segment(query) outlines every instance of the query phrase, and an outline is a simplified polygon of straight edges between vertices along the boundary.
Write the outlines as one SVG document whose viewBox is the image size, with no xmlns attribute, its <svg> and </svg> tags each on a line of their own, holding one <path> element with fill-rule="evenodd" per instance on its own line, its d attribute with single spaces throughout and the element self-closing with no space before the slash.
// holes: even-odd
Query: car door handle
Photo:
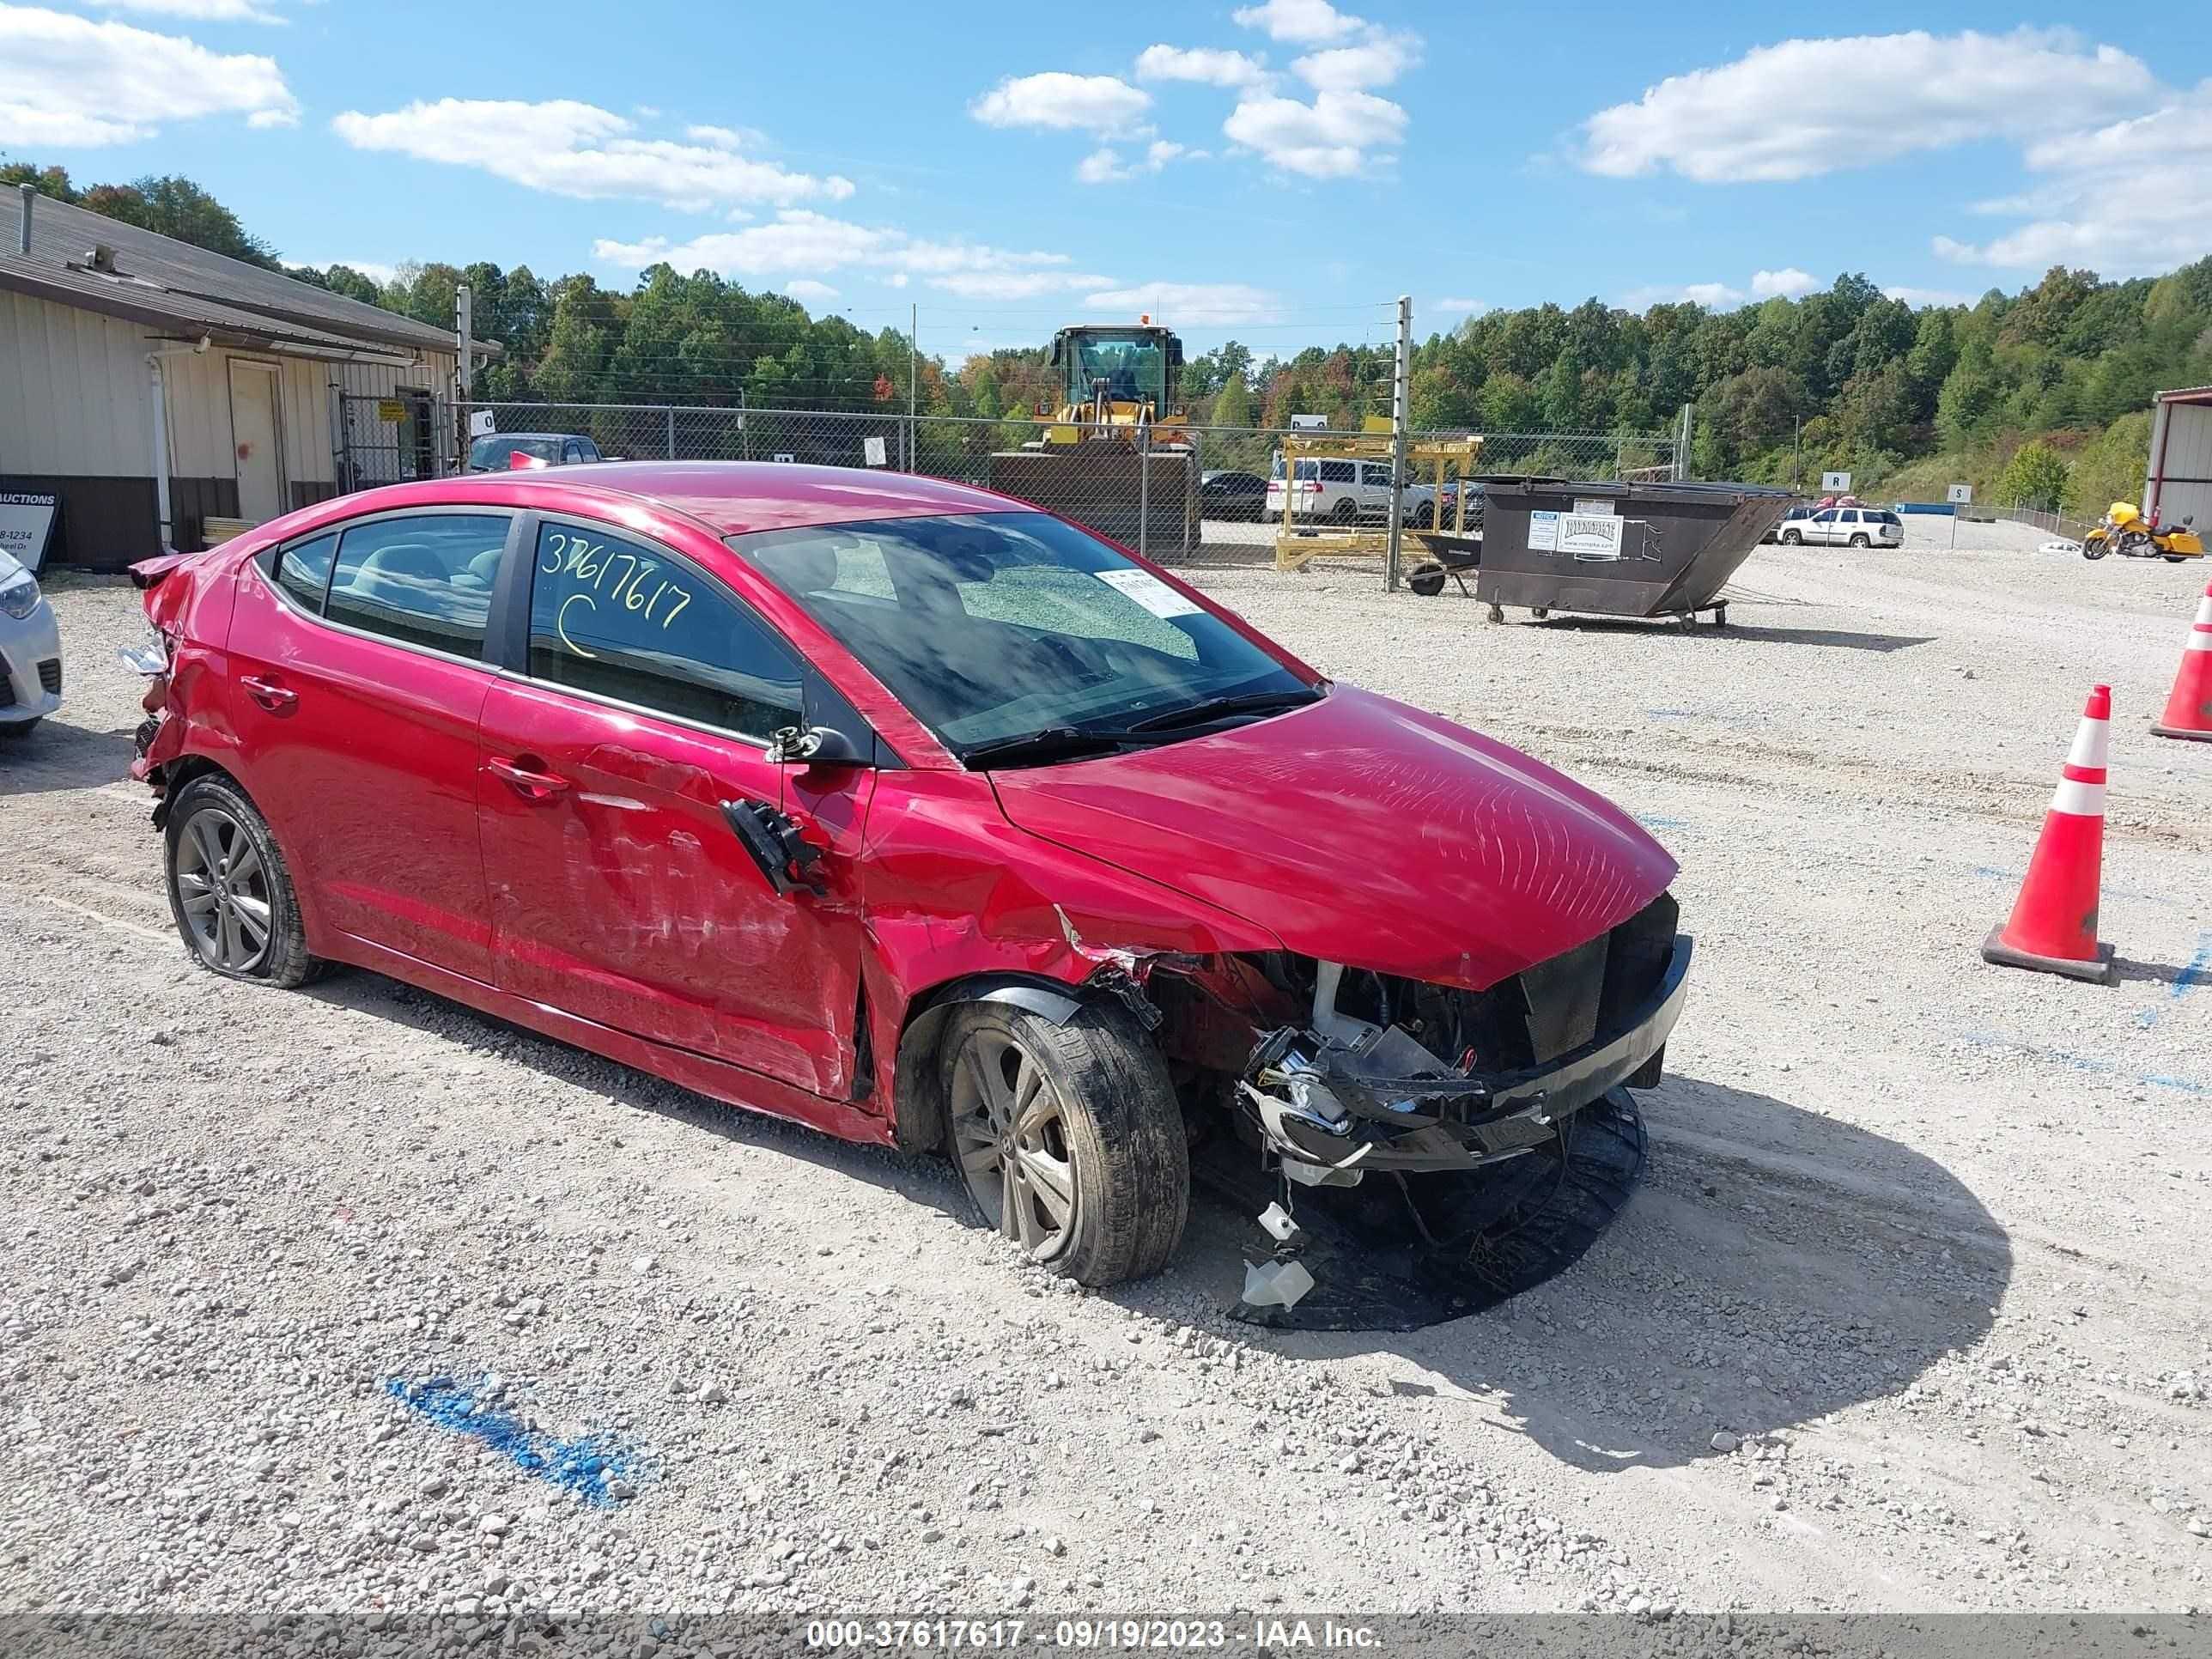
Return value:
<svg viewBox="0 0 2212 1659">
<path fill-rule="evenodd" d="M 258 706 L 270 712 L 283 712 L 295 706 L 298 701 L 297 693 L 270 677 L 250 675 L 241 677 L 239 684 Z"/>
<path fill-rule="evenodd" d="M 569 781 L 542 769 L 544 764 L 527 756 L 517 757 L 493 757 L 486 763 L 488 769 L 506 781 L 527 799 L 540 801 L 550 799 L 568 789 Z"/>
</svg>

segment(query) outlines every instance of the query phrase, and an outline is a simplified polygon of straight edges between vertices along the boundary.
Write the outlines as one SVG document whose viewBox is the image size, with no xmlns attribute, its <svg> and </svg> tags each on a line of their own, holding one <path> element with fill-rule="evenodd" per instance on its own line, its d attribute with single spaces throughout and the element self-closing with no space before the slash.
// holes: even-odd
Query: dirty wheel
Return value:
<svg viewBox="0 0 2212 1659">
<path fill-rule="evenodd" d="M 294 988 L 313 977 L 320 964 L 307 951 L 298 906 L 288 869 L 265 823 L 242 792 L 225 780 L 204 776 L 186 785 L 171 805 L 165 842 L 168 892 L 173 919 L 187 947 L 203 965 L 224 976 Z"/>
<path fill-rule="evenodd" d="M 1102 1286 L 1156 1272 L 1171 1256 L 1182 1234 L 1188 1202 L 1188 1151 L 1179 1105 L 1160 1054 L 1118 1007 L 1087 1006 L 1063 1026 L 1006 1005 L 981 1004 L 963 1011 L 943 1049 L 950 1150 L 982 1218 L 1032 1260 L 1088 1285 Z"/>
<path fill-rule="evenodd" d="M 1340 501 L 1334 509 L 1332 515 L 1337 522 L 1346 525 L 1356 524 L 1359 516 L 1358 504 L 1351 498 L 1347 497 Z"/>
<path fill-rule="evenodd" d="M 1442 594 L 1448 574 L 1441 564 L 1425 563 L 1414 568 L 1407 576 L 1407 585 L 1413 592 L 1422 597 L 1433 597 Z"/>
</svg>

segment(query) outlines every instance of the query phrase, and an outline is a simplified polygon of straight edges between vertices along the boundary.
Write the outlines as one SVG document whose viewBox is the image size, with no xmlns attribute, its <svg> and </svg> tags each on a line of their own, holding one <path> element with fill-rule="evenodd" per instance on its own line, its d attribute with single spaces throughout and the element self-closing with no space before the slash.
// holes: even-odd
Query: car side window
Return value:
<svg viewBox="0 0 2212 1659">
<path fill-rule="evenodd" d="M 506 515 L 418 514 L 353 526 L 341 534 L 325 614 L 328 620 L 453 654 L 482 659 L 492 591 L 510 522 Z"/>
<path fill-rule="evenodd" d="M 581 462 L 584 458 L 581 449 L 578 443 L 573 441 L 568 441 L 563 444 L 561 459 L 564 464 L 574 464 Z"/>
<path fill-rule="evenodd" d="M 1319 463 L 1321 480 L 1325 483 L 1353 483 L 1355 477 L 1355 464 L 1350 461 L 1324 460 Z"/>
<path fill-rule="evenodd" d="M 338 539 L 337 532 L 331 532 L 282 549 L 273 571 L 275 581 L 303 608 L 321 616 Z"/>
<path fill-rule="evenodd" d="M 1813 522 L 1823 524 L 1832 523 L 1838 520 L 1838 514 L 1836 509 L 1831 508 L 1818 513 L 1814 515 Z"/>
<path fill-rule="evenodd" d="M 586 462 L 598 462 L 603 459 L 602 453 L 592 441 L 582 438 L 578 443 L 581 459 Z"/>
<path fill-rule="evenodd" d="M 761 741 L 798 720 L 804 702 L 800 659 L 785 642 L 731 594 L 686 561 L 596 526 L 549 518 L 538 528 L 532 582 L 528 665 L 531 677 Z"/>
</svg>

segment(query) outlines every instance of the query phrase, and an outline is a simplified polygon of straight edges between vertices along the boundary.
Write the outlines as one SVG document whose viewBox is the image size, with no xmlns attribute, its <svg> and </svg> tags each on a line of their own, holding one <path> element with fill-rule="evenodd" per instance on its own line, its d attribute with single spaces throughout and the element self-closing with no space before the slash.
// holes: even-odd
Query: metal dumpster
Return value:
<svg viewBox="0 0 2212 1659">
<path fill-rule="evenodd" d="M 1710 611 L 1717 626 L 1726 622 L 1723 588 L 1796 496 L 1786 489 L 1737 483 L 1578 483 L 1548 477 L 1502 477 L 1486 479 L 1486 523 L 1475 596 L 1490 605 L 1490 621 L 1503 622 L 1504 605 L 1525 606 L 1539 619 L 1556 611 L 1640 617 L 1673 616 L 1691 626 L 1698 612 Z"/>
</svg>

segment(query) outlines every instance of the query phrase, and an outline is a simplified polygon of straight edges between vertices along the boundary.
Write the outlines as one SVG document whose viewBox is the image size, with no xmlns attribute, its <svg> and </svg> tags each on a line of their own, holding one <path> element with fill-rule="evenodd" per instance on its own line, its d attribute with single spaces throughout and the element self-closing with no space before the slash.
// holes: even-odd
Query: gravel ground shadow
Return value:
<svg viewBox="0 0 2212 1659">
<path fill-rule="evenodd" d="M 134 754 L 134 727 L 104 731 L 74 726 L 59 715 L 46 717 L 33 732 L 0 744 L 0 799 L 34 794 L 78 791 L 126 779 Z M 153 796 L 146 797 L 149 811 Z"/>
<path fill-rule="evenodd" d="M 1641 1097 L 1652 1146 L 1644 1179 L 1614 1225 L 1583 1256 L 1536 1291 L 1470 1316 L 1409 1333 L 1252 1333 L 1250 1344 L 1318 1363 L 1364 1352 L 1402 1358 L 1407 1375 L 1393 1387 L 1463 1403 L 1474 1425 L 1526 1435 L 1564 1462 L 1595 1472 L 1675 1465 L 1711 1454 L 1715 1432 L 1745 1436 L 1787 1430 L 1845 1407 L 1901 1394 L 1946 1353 L 1974 1346 L 1989 1332 L 2012 1274 L 2010 1239 L 1972 1194 L 1939 1164 L 1906 1145 L 1774 1097 L 1697 1079 L 1673 1078 Z M 1233 1287 L 1263 1241 L 1249 1218 L 1198 1206 L 1173 1279 Z M 1163 1279 L 1120 1293 L 1130 1306 L 1164 1316 L 1176 1288 Z"/>
</svg>

